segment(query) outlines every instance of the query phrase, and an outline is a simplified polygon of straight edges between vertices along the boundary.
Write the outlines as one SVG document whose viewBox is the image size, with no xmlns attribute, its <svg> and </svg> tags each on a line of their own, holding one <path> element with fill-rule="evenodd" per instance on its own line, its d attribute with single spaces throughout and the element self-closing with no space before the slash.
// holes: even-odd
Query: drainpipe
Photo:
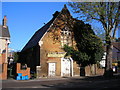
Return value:
<svg viewBox="0 0 120 90">
<path fill-rule="evenodd" d="M 6 50 L 5 59 L 5 63 L 9 62 L 7 60 L 8 54 L 8 50 L 7 39 L 6 40 L 6 44 L 5 47 L 6 45 Z"/>
<path fill-rule="evenodd" d="M 70 56 L 71 66 L 71 75 L 73 78 L 73 60 Z"/>
<path fill-rule="evenodd" d="M 8 46 L 10 42 L 7 38 L 6 40 L 6 54 L 5 59 L 5 63 L 8 63 Z"/>
</svg>

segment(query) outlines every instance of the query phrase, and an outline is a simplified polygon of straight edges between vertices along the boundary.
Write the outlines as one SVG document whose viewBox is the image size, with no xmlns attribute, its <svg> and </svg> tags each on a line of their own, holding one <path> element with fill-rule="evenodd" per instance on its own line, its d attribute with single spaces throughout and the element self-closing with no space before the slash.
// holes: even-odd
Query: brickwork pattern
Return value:
<svg viewBox="0 0 120 90">
<path fill-rule="evenodd" d="M 7 78 L 7 63 L 5 63 L 5 54 L 0 54 L 0 70 L 1 68 L 0 73 L 0 79 L 2 80 L 6 80 Z"/>
<path fill-rule="evenodd" d="M 28 75 L 29 79 L 30 77 L 30 68 L 26 67 L 28 68 L 25 70 L 21 70 L 21 64 L 19 63 L 17 63 L 16 68 L 16 73 L 22 73 L 22 76 L 24 76 Z"/>
</svg>

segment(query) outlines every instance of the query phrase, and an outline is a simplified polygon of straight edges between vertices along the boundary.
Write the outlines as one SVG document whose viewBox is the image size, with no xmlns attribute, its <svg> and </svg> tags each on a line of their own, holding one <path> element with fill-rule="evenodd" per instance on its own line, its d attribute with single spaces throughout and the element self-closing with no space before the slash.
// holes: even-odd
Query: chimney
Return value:
<svg viewBox="0 0 120 90">
<path fill-rule="evenodd" d="M 6 28 L 7 28 L 7 18 L 8 17 L 4 16 L 3 21 L 3 27 Z"/>
<path fill-rule="evenodd" d="M 58 16 L 59 12 L 57 10 L 53 15 L 54 19 L 55 18 Z"/>
<path fill-rule="evenodd" d="M 64 8 L 67 9 L 66 3 L 65 5 L 64 3 Z"/>
</svg>

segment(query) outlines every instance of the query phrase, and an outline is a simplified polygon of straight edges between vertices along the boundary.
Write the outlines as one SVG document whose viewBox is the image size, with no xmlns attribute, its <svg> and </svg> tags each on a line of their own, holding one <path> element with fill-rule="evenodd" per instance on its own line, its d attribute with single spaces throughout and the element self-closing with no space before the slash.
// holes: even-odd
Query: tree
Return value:
<svg viewBox="0 0 120 90">
<path fill-rule="evenodd" d="M 79 20 L 75 23 L 73 31 L 75 35 L 74 35 L 76 43 L 77 43 L 77 46 L 78 50 L 82 52 L 87 54 L 90 58 L 89 64 L 95 64 L 97 60 L 101 60 L 101 58 L 97 59 L 96 60 L 97 56 L 95 56 L 96 54 L 101 53 L 101 55 L 103 50 L 102 47 L 103 45 L 101 39 L 96 36 L 93 30 L 92 30 L 90 25 L 88 24 L 83 24 L 85 23 L 81 21 L 80 23 Z"/>
<path fill-rule="evenodd" d="M 65 44 L 64 49 L 67 53 L 67 55 L 71 55 L 72 58 L 77 61 L 78 65 L 79 63 L 81 67 L 84 67 L 88 65 L 96 64 L 97 61 L 100 61 L 103 55 L 103 44 L 101 39 L 95 35 L 95 34 L 91 28 L 92 27 L 88 24 L 85 24 L 83 21 L 77 20 L 76 21 L 74 24 L 73 31 L 76 44 L 76 49 L 72 47 L 66 46 Z"/>
<path fill-rule="evenodd" d="M 91 3 L 87 2 L 72 2 L 68 4 L 72 7 L 74 13 L 78 13 L 80 15 L 80 19 L 82 17 L 84 17 L 84 19 L 89 20 L 95 20 L 101 23 L 105 32 L 105 36 L 106 48 L 106 54 L 107 52 L 106 59 L 106 64 L 105 73 L 104 75 L 108 77 L 113 75 L 113 73 L 111 73 L 112 65 L 112 51 L 113 47 L 112 42 L 114 41 L 116 34 L 117 29 L 118 31 L 118 25 L 120 22 L 120 2 L 89 2 Z"/>
<path fill-rule="evenodd" d="M 13 56 L 14 62 L 16 62 L 17 63 L 19 59 L 19 56 L 20 52 L 18 51 L 19 52 L 14 52 Z"/>
</svg>

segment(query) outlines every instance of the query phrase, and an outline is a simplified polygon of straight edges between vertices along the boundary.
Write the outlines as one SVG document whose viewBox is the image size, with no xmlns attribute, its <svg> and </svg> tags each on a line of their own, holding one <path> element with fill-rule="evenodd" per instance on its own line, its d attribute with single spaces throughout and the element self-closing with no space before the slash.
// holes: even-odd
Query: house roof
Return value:
<svg viewBox="0 0 120 90">
<path fill-rule="evenodd" d="M 112 42 L 113 47 L 120 51 L 120 42 Z M 106 51 L 106 46 L 103 46 L 104 51 Z"/>
<path fill-rule="evenodd" d="M 47 31 L 48 29 L 55 19 L 56 16 L 54 16 L 50 21 L 37 31 L 35 33 L 25 46 L 22 50 L 22 51 L 26 51 L 25 50 L 30 48 L 36 46 L 40 40 Z M 58 13 L 58 12 L 57 11 L 57 13 Z M 55 14 L 54 13 L 54 15 L 55 15 Z"/>
<path fill-rule="evenodd" d="M 43 36 L 48 30 L 51 25 L 55 19 L 57 17 L 61 14 L 60 13 L 66 10 L 67 11 L 68 10 L 66 6 L 65 4 L 64 7 L 61 11 L 61 12 L 56 11 L 53 15 L 53 17 L 50 21 L 37 31 L 35 33 L 25 46 L 22 50 L 23 51 L 24 51 L 37 45 L 40 40 Z M 70 11 L 68 11 L 68 12 L 69 12 Z"/>
<path fill-rule="evenodd" d="M 120 42 L 115 42 L 111 44 L 113 44 L 113 48 L 114 47 L 120 51 Z"/>
<path fill-rule="evenodd" d="M 1 25 L 0 26 L 0 37 L 8 37 L 9 39 L 10 35 L 9 30 L 7 26 L 6 28 Z"/>
</svg>

